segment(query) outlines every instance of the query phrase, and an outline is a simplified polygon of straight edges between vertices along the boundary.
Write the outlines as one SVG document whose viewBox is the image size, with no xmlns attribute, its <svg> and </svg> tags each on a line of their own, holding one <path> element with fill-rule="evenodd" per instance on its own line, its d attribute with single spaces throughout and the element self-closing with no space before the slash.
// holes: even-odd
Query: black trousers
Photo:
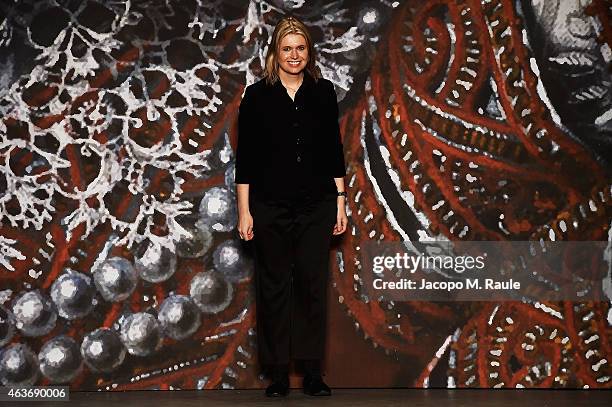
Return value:
<svg viewBox="0 0 612 407">
<path fill-rule="evenodd" d="M 333 196 L 318 199 L 262 201 L 257 199 L 251 201 L 250 209 L 254 222 L 254 240 L 258 350 L 259 362 L 265 371 L 286 367 L 292 359 L 305 360 L 322 360 L 324 356 L 326 329 L 327 291 L 330 244 L 337 213 L 337 199 Z"/>
</svg>

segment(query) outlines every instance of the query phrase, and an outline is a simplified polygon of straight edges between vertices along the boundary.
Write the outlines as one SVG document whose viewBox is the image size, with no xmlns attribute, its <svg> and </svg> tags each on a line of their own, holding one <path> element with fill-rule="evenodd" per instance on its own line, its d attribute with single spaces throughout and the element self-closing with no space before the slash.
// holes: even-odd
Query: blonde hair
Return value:
<svg viewBox="0 0 612 407">
<path fill-rule="evenodd" d="M 316 64 L 316 56 L 313 41 L 307 28 L 301 21 L 294 17 L 289 16 L 281 19 L 276 26 L 273 33 L 271 42 L 267 52 L 265 64 L 265 76 L 267 84 L 273 84 L 279 80 L 278 72 L 279 68 L 278 59 L 278 53 L 281 41 L 287 34 L 296 34 L 301 35 L 305 38 L 308 51 L 308 61 L 305 70 L 316 80 L 322 76 Z"/>
</svg>

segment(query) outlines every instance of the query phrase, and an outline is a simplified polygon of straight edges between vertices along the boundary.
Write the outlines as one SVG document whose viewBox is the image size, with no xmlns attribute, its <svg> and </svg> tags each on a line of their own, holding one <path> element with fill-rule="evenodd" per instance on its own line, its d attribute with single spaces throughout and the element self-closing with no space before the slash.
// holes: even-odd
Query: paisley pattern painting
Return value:
<svg viewBox="0 0 612 407">
<path fill-rule="evenodd" d="M 237 110 L 245 87 L 259 79 L 274 25 L 283 15 L 297 15 L 312 29 L 322 74 L 336 85 L 346 159 L 349 227 L 332 252 L 328 370 L 334 385 L 362 387 L 529 387 L 612 388 L 612 273 L 602 277 L 608 302 L 395 302 L 369 298 L 364 288 L 359 245 L 372 240 L 612 240 L 610 225 L 612 218 L 612 3 L 608 0 L 175 0 L 7 0 L 0 3 L 0 380 L 3 385 L 67 383 L 74 390 L 114 390 L 236 388 L 262 387 L 265 383 L 257 370 L 251 258 L 235 232 L 237 216 L 233 181 Z"/>
</svg>

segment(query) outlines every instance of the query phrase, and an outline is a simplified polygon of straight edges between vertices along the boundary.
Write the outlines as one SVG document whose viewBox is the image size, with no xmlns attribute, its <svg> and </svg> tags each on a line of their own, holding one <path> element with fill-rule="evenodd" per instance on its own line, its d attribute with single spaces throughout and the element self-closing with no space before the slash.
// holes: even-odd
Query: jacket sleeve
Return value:
<svg viewBox="0 0 612 407">
<path fill-rule="evenodd" d="M 254 124 L 252 119 L 254 115 L 252 99 L 250 87 L 247 87 L 244 95 L 239 107 L 238 122 L 238 137 L 235 168 L 235 184 L 249 184 L 253 181 L 255 164 L 254 137 L 253 138 Z"/>
<path fill-rule="evenodd" d="M 329 166 L 331 174 L 334 178 L 340 178 L 346 176 L 346 171 L 343 148 L 339 125 L 339 113 L 336 93 L 332 82 L 326 81 L 329 88 L 328 94 L 329 100 L 329 107 L 330 113 L 328 125 L 331 131 L 330 146 L 330 161 Z"/>
</svg>

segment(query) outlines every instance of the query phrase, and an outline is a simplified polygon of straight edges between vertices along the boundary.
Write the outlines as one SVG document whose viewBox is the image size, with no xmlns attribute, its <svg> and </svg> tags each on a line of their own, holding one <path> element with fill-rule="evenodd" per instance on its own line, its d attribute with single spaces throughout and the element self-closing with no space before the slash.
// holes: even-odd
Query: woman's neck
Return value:
<svg viewBox="0 0 612 407">
<path fill-rule="evenodd" d="M 290 74 L 284 71 L 279 70 L 278 74 L 282 84 L 291 88 L 297 88 L 303 82 L 304 71 L 301 71 L 297 74 Z"/>
</svg>

